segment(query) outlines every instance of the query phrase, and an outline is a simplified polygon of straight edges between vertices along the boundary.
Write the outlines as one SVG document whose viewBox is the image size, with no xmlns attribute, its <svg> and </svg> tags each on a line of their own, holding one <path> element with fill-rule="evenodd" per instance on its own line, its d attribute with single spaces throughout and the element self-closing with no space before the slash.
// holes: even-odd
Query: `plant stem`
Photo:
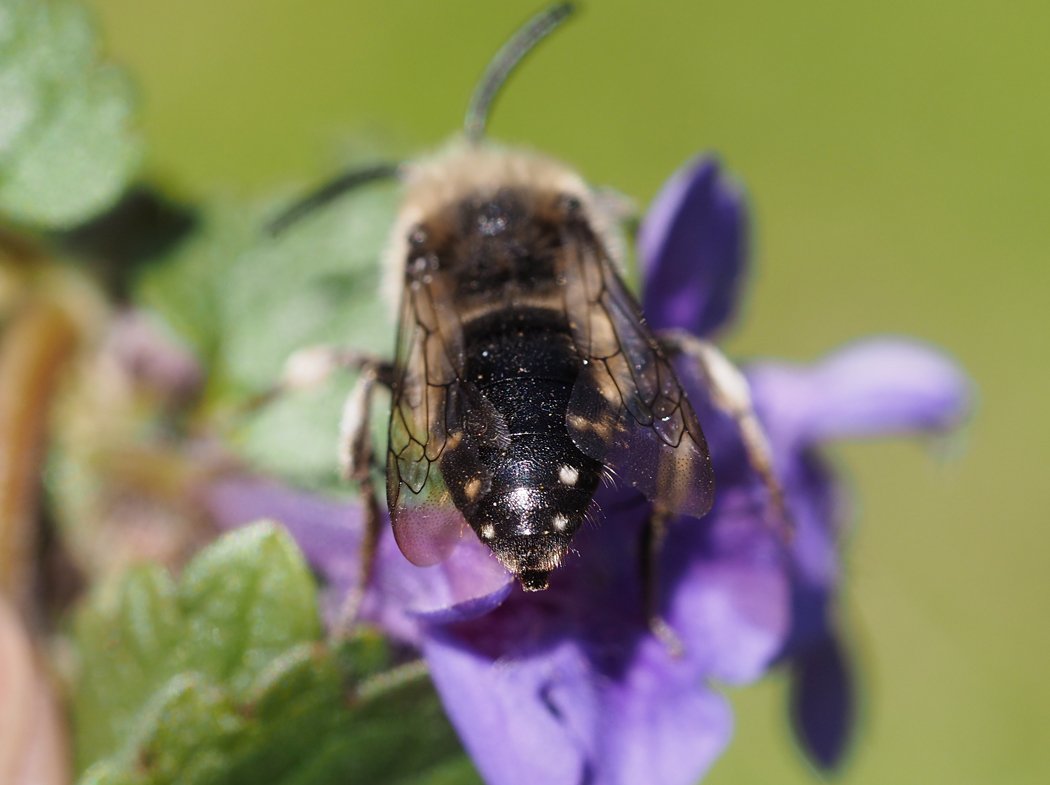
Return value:
<svg viewBox="0 0 1050 785">
<path fill-rule="evenodd" d="M 77 339 L 77 332 L 73 322 L 60 306 L 41 300 L 32 300 L 24 303 L 8 324 L 0 342 L 0 591 L 28 616 L 32 613 L 34 562 L 37 532 L 40 468 L 43 460 L 51 406 L 64 367 L 72 355 Z"/>
<path fill-rule="evenodd" d="M 428 666 L 424 660 L 420 659 L 411 661 L 365 679 L 357 686 L 356 693 L 357 698 L 363 701 L 371 700 L 387 692 L 426 677 L 428 673 Z"/>
</svg>

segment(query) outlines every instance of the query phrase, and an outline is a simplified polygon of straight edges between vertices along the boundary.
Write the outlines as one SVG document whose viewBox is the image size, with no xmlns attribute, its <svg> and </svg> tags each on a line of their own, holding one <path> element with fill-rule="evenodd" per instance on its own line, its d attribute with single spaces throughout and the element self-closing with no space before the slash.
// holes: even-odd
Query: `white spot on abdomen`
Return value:
<svg viewBox="0 0 1050 785">
<path fill-rule="evenodd" d="M 559 480 L 564 485 L 571 486 L 575 486 L 579 478 L 579 471 L 574 467 L 567 465 L 562 465 L 559 470 Z"/>
</svg>

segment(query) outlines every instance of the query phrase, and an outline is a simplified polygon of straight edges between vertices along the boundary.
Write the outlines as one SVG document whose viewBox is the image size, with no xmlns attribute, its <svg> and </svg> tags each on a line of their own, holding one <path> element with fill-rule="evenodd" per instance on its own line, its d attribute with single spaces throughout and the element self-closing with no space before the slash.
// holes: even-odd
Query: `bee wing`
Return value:
<svg viewBox="0 0 1050 785">
<path fill-rule="evenodd" d="M 714 476 L 706 441 L 694 411 L 671 365 L 645 321 L 642 313 L 598 239 L 587 228 L 570 233 L 564 255 L 565 306 L 574 340 L 585 366 L 574 387 L 567 410 L 567 425 L 574 443 L 585 454 L 611 467 L 616 475 L 670 511 L 700 517 L 711 508 L 714 498 Z"/>
<path fill-rule="evenodd" d="M 462 487 L 468 478 L 478 480 L 482 488 L 488 481 L 477 452 L 507 432 L 497 413 L 470 384 L 461 379 L 464 357 L 461 325 L 448 296 L 447 281 L 438 271 L 422 280 L 406 283 L 401 309 L 389 431 L 387 470 L 387 497 L 395 539 L 406 558 L 422 567 L 445 560 L 466 529 L 466 520 L 454 502 L 453 490 Z"/>
</svg>

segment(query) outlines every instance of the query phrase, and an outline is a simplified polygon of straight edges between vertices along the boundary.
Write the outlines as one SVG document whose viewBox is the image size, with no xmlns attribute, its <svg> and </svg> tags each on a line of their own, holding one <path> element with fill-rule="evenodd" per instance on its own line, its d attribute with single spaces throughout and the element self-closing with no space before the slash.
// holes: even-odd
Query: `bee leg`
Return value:
<svg viewBox="0 0 1050 785">
<path fill-rule="evenodd" d="M 601 210 L 627 231 L 632 241 L 637 233 L 641 214 L 637 202 L 631 197 L 611 187 L 601 186 L 594 191 L 594 196 Z"/>
<path fill-rule="evenodd" d="M 293 353 L 285 363 L 276 388 L 282 392 L 289 392 L 314 388 L 326 382 L 338 371 L 373 371 L 377 380 L 389 387 L 392 380 L 393 369 L 391 364 L 372 355 L 348 348 L 321 344 L 303 348 Z"/>
<path fill-rule="evenodd" d="M 361 610 L 366 590 L 374 574 L 377 550 L 382 527 L 382 517 L 373 477 L 374 451 L 371 427 L 371 416 L 374 394 L 377 386 L 390 386 L 392 369 L 387 363 L 369 362 L 364 364 L 356 383 L 344 402 L 339 428 L 339 466 L 344 479 L 357 485 L 363 506 L 364 520 L 360 564 L 357 579 L 342 603 L 332 636 L 340 640 L 348 635 Z"/>
<path fill-rule="evenodd" d="M 392 365 L 371 355 L 343 347 L 320 344 L 299 349 L 286 360 L 277 382 L 242 405 L 240 415 L 250 414 L 292 393 L 317 388 L 328 382 L 338 371 L 362 371 L 369 366 L 381 371 L 382 380 L 388 387 L 391 382 L 393 370 Z"/>
<path fill-rule="evenodd" d="M 339 434 L 339 466 L 343 478 L 356 484 L 360 492 L 364 515 L 360 565 L 357 579 L 342 604 L 331 636 L 337 640 L 347 637 L 360 612 L 366 589 L 373 576 L 378 544 L 382 528 L 382 518 L 372 473 L 374 454 L 370 427 L 373 396 L 377 386 L 392 387 L 394 375 L 393 365 L 368 354 L 351 349 L 326 345 L 317 345 L 298 350 L 287 360 L 277 383 L 248 403 L 242 410 L 242 415 L 259 409 L 292 392 L 315 388 L 327 382 L 338 371 L 360 372 L 357 381 L 343 404 Z"/>
<path fill-rule="evenodd" d="M 767 435 L 754 410 L 749 384 L 740 370 L 713 344 L 681 330 L 669 330 L 660 335 L 662 347 L 672 354 L 684 354 L 696 361 L 715 406 L 734 419 L 741 436 L 750 465 L 764 485 L 776 515 L 774 527 L 784 542 L 790 542 L 794 535 L 794 523 L 787 506 L 783 489 L 774 471 L 772 451 Z"/>
<path fill-rule="evenodd" d="M 641 562 L 643 599 L 647 622 L 651 632 L 664 646 L 669 654 L 676 658 L 683 655 L 684 647 L 677 635 L 660 613 L 659 557 L 666 537 L 670 514 L 668 510 L 658 504 L 654 504 L 652 511 L 641 531 L 642 541 L 640 551 Z"/>
<path fill-rule="evenodd" d="M 339 467 L 343 478 L 356 484 L 360 492 L 364 515 L 364 525 L 359 573 L 356 581 L 341 606 L 332 634 L 335 639 L 346 638 L 360 611 L 366 588 L 373 575 L 377 548 L 382 526 L 382 518 L 372 473 L 374 454 L 370 427 L 373 396 L 377 386 L 391 387 L 393 379 L 393 365 L 375 357 L 352 349 L 317 344 L 298 350 L 287 360 L 277 383 L 249 404 L 249 410 L 261 407 L 292 392 L 315 388 L 325 383 L 336 373 L 342 371 L 359 372 L 357 381 L 344 402 L 340 421 L 339 440 Z"/>
</svg>

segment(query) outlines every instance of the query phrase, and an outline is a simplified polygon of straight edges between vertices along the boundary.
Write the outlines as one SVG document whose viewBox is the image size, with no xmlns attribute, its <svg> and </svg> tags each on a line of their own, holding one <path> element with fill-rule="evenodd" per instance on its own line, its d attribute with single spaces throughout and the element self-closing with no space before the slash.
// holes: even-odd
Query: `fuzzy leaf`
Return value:
<svg viewBox="0 0 1050 785">
<path fill-rule="evenodd" d="M 379 295 L 380 275 L 379 261 L 393 215 L 392 190 L 385 185 L 373 185 L 349 195 L 273 237 L 265 231 L 266 220 L 277 211 L 273 208 L 218 205 L 204 211 L 203 233 L 144 275 L 139 287 L 140 300 L 153 308 L 194 347 L 210 373 L 209 402 L 220 407 L 234 405 L 274 385 L 289 355 L 301 348 L 321 344 L 349 347 L 388 358 L 395 342 L 390 307 Z M 341 404 L 353 380 L 343 374 L 318 389 L 294 393 L 247 418 L 239 418 L 235 446 L 254 466 L 310 487 L 330 487 L 337 482 L 335 452 Z M 380 449 L 386 428 L 376 427 Z"/>
<path fill-rule="evenodd" d="M 75 627 L 81 663 L 74 704 L 79 761 L 92 761 L 117 750 L 141 725 L 143 711 L 178 675 L 193 672 L 215 680 L 239 697 L 279 653 L 301 643 L 316 640 L 321 632 L 312 577 L 287 533 L 273 524 L 259 524 L 231 533 L 201 553 L 187 568 L 178 588 L 164 571 L 152 566 L 131 571 L 118 585 L 102 591 L 78 616 Z"/>
<path fill-rule="evenodd" d="M 150 567 L 131 571 L 117 587 L 98 596 L 92 605 L 79 613 L 74 626 L 81 666 L 74 703 L 77 756 L 81 762 L 92 761 L 119 748 L 136 726 L 138 717 L 150 695 L 161 687 L 176 670 L 183 628 L 173 583 L 162 569 Z"/>
<path fill-rule="evenodd" d="M 353 682 L 385 666 L 389 658 L 380 642 L 366 637 L 336 652 L 321 642 L 314 586 L 301 557 L 282 529 L 264 522 L 232 533 L 202 552 L 186 569 L 177 585 L 159 568 L 133 570 L 120 584 L 96 596 L 77 618 L 75 630 L 81 666 L 74 693 L 74 716 L 82 785 L 248 785 L 264 781 L 276 785 L 325 785 L 342 782 L 432 783 L 477 782 L 427 680 L 397 682 L 354 699 Z"/>
<path fill-rule="evenodd" d="M 132 93 L 123 72 L 101 61 L 92 23 L 84 7 L 74 0 L 1 0 L 0 5 L 0 214 L 13 221 L 44 228 L 64 228 L 83 221 L 114 203 L 136 170 L 141 158 L 141 141 L 132 127 Z"/>
<path fill-rule="evenodd" d="M 223 538 L 202 553 L 185 569 L 179 589 L 179 605 L 185 620 L 184 633 L 194 644 L 187 665 L 211 676 L 241 695 L 274 658 L 294 643 L 317 640 L 322 632 L 316 605 L 316 592 L 311 575 L 295 545 L 282 529 L 265 524 L 257 525 Z"/>
</svg>

